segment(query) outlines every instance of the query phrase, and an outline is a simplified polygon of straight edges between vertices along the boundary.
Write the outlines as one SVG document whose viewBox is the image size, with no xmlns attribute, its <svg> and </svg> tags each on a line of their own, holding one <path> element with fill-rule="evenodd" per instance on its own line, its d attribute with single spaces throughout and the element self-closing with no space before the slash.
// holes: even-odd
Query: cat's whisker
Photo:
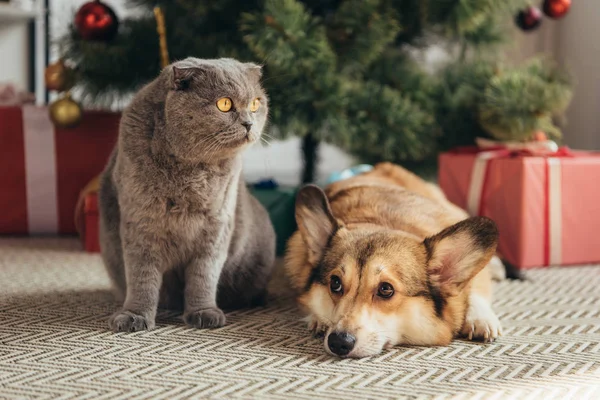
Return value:
<svg viewBox="0 0 600 400">
<path fill-rule="evenodd" d="M 263 65 L 265 65 L 267 62 L 270 56 L 274 53 L 275 49 L 272 49 L 263 59 L 261 63 Z"/>
<path fill-rule="evenodd" d="M 217 140 L 211 141 L 206 151 L 208 158 L 209 163 L 212 162 L 215 155 L 218 151 L 221 146 L 220 145 Z"/>
<path fill-rule="evenodd" d="M 274 140 L 274 138 L 268 135 L 260 135 L 259 137 L 260 139 L 265 141 L 269 141 L 269 139 Z"/>
<path fill-rule="evenodd" d="M 209 164 L 212 160 L 212 156 L 216 150 L 217 145 L 216 144 L 216 137 L 214 136 L 208 136 L 203 142 L 208 144 L 203 150 L 203 152 L 207 154 L 208 160 Z"/>
<path fill-rule="evenodd" d="M 205 144 L 210 140 L 213 138 L 210 136 L 205 138 L 204 138 L 195 144 L 191 150 L 193 152 L 197 150 L 198 148 L 204 144 Z"/>
<path fill-rule="evenodd" d="M 263 83 L 267 82 L 276 78 L 280 78 L 288 76 L 292 76 L 292 74 L 282 74 L 278 75 L 270 76 L 269 77 L 262 79 L 262 83 Z"/>
</svg>

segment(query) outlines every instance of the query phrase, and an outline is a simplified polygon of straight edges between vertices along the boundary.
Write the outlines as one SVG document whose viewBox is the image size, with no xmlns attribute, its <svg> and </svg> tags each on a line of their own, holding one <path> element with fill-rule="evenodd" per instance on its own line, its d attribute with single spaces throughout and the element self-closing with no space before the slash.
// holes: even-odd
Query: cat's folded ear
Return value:
<svg viewBox="0 0 600 400">
<path fill-rule="evenodd" d="M 263 66 L 252 63 L 244 63 L 245 68 L 246 66 L 247 74 L 250 76 L 258 80 L 262 77 L 262 67 Z"/>
<path fill-rule="evenodd" d="M 185 90 L 189 88 L 191 82 L 194 77 L 198 72 L 198 68 L 185 68 L 174 66 L 172 66 L 171 81 L 171 90 Z"/>
</svg>

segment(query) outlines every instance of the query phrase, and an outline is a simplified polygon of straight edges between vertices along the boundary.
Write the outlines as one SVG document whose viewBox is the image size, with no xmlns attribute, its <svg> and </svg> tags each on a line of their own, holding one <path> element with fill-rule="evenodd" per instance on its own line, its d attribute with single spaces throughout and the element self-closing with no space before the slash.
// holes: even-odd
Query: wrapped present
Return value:
<svg viewBox="0 0 600 400">
<path fill-rule="evenodd" d="M 468 210 L 471 215 L 482 215 L 494 219 L 499 227 L 500 235 L 498 250 L 503 259 L 520 268 L 600 262 L 600 248 L 597 237 L 597 228 L 600 224 L 600 187 L 594 183 L 600 181 L 600 154 L 570 150 L 537 143 L 514 147 L 492 146 L 462 148 L 439 155 L 439 184 L 450 201 Z"/>
<path fill-rule="evenodd" d="M 287 242 L 297 228 L 295 218 L 295 201 L 297 190 L 296 188 L 292 188 L 276 186 L 272 188 L 261 188 L 260 185 L 253 185 L 249 187 L 250 191 L 266 209 L 275 230 L 277 243 L 276 242 L 277 255 L 281 256 L 284 254 Z"/>
<path fill-rule="evenodd" d="M 80 236 L 84 249 L 88 252 L 100 252 L 99 233 L 99 218 L 98 197 L 97 193 L 99 189 L 100 176 L 97 176 L 88 183 L 81 191 L 75 209 L 75 218 L 74 222 L 77 231 Z"/>
<path fill-rule="evenodd" d="M 78 197 L 82 189 L 93 178 L 101 172 L 117 139 L 120 114 L 100 111 L 86 111 L 80 125 L 75 128 L 67 129 L 56 128 L 51 122 L 46 108 L 29 105 L 0 107 L 0 148 L 2 152 L 0 159 L 0 223 L 0 234 L 71 234 L 76 233 L 73 217 Z"/>
<path fill-rule="evenodd" d="M 0 83 L 0 106 L 16 106 L 26 104 L 31 104 L 35 102 L 35 95 L 32 93 L 18 90 L 14 85 L 6 83 Z"/>
<path fill-rule="evenodd" d="M 88 194 L 84 198 L 83 206 L 81 209 L 80 214 L 82 218 L 78 225 L 78 229 L 83 246 L 86 251 L 91 253 L 100 252 L 99 231 L 99 222 L 98 199 L 97 192 Z"/>
<path fill-rule="evenodd" d="M 338 172 L 338 171 L 331 173 L 326 182 L 327 185 L 331 184 L 338 181 L 350 178 L 355 176 L 372 170 L 374 166 L 367 164 L 361 164 L 354 166 Z"/>
<path fill-rule="evenodd" d="M 275 230 L 277 241 L 277 256 L 283 256 L 287 241 L 296 229 L 295 215 L 294 211 L 295 205 L 296 188 L 280 188 L 273 180 L 259 182 L 249 186 L 250 191 L 266 209 L 268 213 Z M 98 237 L 99 218 L 97 194 L 98 180 L 94 178 L 84 189 L 81 193 L 76 213 L 77 227 L 85 250 L 91 252 L 98 252 L 100 249 Z"/>
</svg>

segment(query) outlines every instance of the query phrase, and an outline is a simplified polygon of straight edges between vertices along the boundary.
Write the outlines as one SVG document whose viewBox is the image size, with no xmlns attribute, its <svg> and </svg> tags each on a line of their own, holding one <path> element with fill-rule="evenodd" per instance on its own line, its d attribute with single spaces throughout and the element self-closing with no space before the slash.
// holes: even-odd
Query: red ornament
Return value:
<svg viewBox="0 0 600 400">
<path fill-rule="evenodd" d="M 548 17 L 556 19 L 562 18 L 569 10 L 571 6 L 571 0 L 544 0 L 543 7 L 543 11 Z"/>
<path fill-rule="evenodd" d="M 75 16 L 74 24 L 81 37 L 85 40 L 108 41 L 114 38 L 118 30 L 118 20 L 116 15 L 112 9 L 99 0 L 86 3 L 78 10 Z"/>
<path fill-rule="evenodd" d="M 518 13 L 515 19 L 516 24 L 524 31 L 530 31 L 536 29 L 541 24 L 542 20 L 542 12 L 537 8 L 532 6 Z"/>
</svg>

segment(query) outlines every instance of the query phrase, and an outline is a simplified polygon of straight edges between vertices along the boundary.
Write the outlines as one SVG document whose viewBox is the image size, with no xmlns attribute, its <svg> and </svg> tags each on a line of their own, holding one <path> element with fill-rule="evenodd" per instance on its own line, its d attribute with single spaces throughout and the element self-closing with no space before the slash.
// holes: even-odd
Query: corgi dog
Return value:
<svg viewBox="0 0 600 400">
<path fill-rule="evenodd" d="M 295 214 L 298 230 L 289 240 L 285 257 L 285 270 L 301 309 L 306 313 L 309 327 L 315 335 L 323 335 L 325 350 L 332 355 L 358 358 L 373 355 L 397 344 L 432 346 L 447 345 L 458 336 L 490 343 L 502 333 L 500 323 L 491 306 L 492 268 L 501 264 L 495 255 L 498 233 L 495 223 L 486 217 L 469 218 L 465 211 L 450 203 L 438 188 L 399 166 L 382 162 L 368 172 L 329 185 L 324 191 L 313 185 L 304 186 L 297 195 Z"/>
</svg>

